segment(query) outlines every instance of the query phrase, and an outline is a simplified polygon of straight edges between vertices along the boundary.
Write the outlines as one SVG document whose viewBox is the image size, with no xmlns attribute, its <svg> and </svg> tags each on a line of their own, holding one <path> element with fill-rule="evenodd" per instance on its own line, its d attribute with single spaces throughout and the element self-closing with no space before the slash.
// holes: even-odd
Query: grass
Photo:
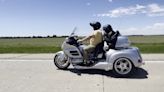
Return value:
<svg viewBox="0 0 164 92">
<path fill-rule="evenodd" d="M 132 46 L 135 46 L 139 48 L 142 53 L 164 53 L 164 36 L 130 36 L 129 38 L 130 42 L 131 40 Z"/>
<path fill-rule="evenodd" d="M 141 44 L 141 43 L 145 44 L 146 43 L 153 44 L 154 46 L 154 43 L 160 43 L 158 44 L 164 43 L 164 36 L 130 36 L 129 39 L 132 43 L 136 43 Z"/>
<path fill-rule="evenodd" d="M 16 39 L 0 39 L 0 53 L 54 53 L 60 50 L 61 50 L 61 45 L 65 38 L 20 38 Z M 129 39 L 131 41 L 132 45 L 138 47 L 142 53 L 164 53 L 164 36 L 130 36 Z"/>
<path fill-rule="evenodd" d="M 138 47 L 142 53 L 164 53 L 164 43 L 156 43 L 158 44 L 154 43 L 135 43 L 134 45 L 134 43 L 131 45 Z"/>
<path fill-rule="evenodd" d="M 54 53 L 60 50 L 62 49 L 60 48 L 62 43 L 64 39 L 65 38 L 22 38 L 20 39 L 0 39 L 0 53 Z"/>
</svg>

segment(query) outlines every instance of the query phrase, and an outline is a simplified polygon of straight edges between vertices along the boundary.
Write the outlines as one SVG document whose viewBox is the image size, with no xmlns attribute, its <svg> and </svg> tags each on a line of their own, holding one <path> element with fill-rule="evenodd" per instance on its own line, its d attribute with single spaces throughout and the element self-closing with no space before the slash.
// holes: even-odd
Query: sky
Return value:
<svg viewBox="0 0 164 92">
<path fill-rule="evenodd" d="M 119 30 L 122 35 L 164 35 L 164 0 L 0 0 L 0 36 L 38 36 L 57 35 L 61 36 L 62 35 L 69 35 L 76 26 L 77 28 L 77 35 L 88 35 L 93 31 L 89 24 L 90 22 L 97 21 L 101 22 L 102 26 L 108 24 L 112 25 L 114 30 Z"/>
</svg>

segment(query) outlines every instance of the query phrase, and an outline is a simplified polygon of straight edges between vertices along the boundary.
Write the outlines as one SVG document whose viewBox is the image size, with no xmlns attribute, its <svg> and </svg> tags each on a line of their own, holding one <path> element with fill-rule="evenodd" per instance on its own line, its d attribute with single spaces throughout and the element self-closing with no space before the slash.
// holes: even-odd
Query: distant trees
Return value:
<svg viewBox="0 0 164 92">
<path fill-rule="evenodd" d="M 11 39 L 24 38 L 34 38 L 30 36 L 24 37 L 17 36 L 15 37 L 8 36 L 4 37 L 0 37 L 1 40 L 2 38 L 5 39 Z"/>
<path fill-rule="evenodd" d="M 65 37 L 64 38 L 69 36 L 62 36 L 52 35 L 48 35 L 46 36 L 12 36 L 0 37 L 1 40 L 2 38 L 5 39 L 11 39 L 24 38 L 61 38 Z"/>
<path fill-rule="evenodd" d="M 56 35 L 51 36 L 54 38 L 58 36 Z"/>
<path fill-rule="evenodd" d="M 59 36 L 56 35 L 51 35 L 53 36 L 48 35 L 46 36 L 34 36 L 31 38 L 55 38 Z"/>
</svg>

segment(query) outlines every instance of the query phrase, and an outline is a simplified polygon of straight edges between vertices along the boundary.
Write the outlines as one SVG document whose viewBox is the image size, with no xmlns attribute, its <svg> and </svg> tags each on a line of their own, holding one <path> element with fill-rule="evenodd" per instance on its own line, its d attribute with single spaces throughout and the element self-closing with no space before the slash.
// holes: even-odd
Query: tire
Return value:
<svg viewBox="0 0 164 92">
<path fill-rule="evenodd" d="M 113 65 L 113 71 L 117 78 L 118 77 L 129 77 L 134 69 L 134 65 L 133 64 L 129 59 L 125 58 L 120 58 L 116 60 Z"/>
<path fill-rule="evenodd" d="M 59 69 L 66 70 L 69 66 L 70 64 L 68 60 L 64 59 L 63 60 L 63 55 L 61 54 L 59 54 L 55 56 L 54 61 L 55 66 Z"/>
</svg>

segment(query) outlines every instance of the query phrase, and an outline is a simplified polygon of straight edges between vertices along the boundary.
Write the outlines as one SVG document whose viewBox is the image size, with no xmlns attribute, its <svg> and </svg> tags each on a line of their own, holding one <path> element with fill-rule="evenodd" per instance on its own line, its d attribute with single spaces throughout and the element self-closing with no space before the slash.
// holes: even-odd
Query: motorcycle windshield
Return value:
<svg viewBox="0 0 164 92">
<path fill-rule="evenodd" d="M 75 36 L 76 35 L 77 27 L 75 27 L 72 32 L 70 36 Z"/>
</svg>

